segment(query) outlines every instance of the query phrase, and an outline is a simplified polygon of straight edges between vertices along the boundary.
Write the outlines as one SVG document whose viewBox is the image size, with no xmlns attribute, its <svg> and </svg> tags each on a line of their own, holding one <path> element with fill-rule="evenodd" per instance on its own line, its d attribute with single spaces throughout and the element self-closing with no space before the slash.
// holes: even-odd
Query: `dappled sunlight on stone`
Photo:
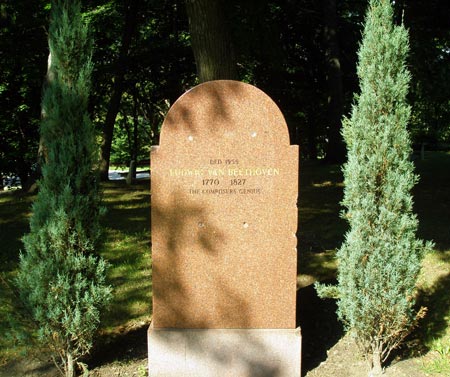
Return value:
<svg viewBox="0 0 450 377">
<path fill-rule="evenodd" d="M 298 174 L 298 147 L 289 145 L 289 135 L 281 112 L 270 98 L 258 89 L 247 84 L 231 81 L 214 81 L 200 85 L 183 95 L 169 111 L 161 130 L 160 146 L 152 147 L 152 243 L 154 295 L 154 316 L 148 335 L 150 376 L 175 376 L 248 375 L 290 377 L 300 376 L 300 331 L 296 327 L 296 245 Z"/>
</svg>

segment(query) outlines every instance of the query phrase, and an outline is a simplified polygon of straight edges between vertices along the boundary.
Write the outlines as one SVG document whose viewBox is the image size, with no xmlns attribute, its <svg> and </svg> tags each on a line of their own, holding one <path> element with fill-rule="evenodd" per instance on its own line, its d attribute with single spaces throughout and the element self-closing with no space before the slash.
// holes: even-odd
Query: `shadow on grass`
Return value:
<svg viewBox="0 0 450 377">
<path fill-rule="evenodd" d="M 334 346 L 343 335 L 343 329 L 337 318 L 336 311 L 336 300 L 320 300 L 312 283 L 317 280 L 333 284 L 337 282 L 333 279 L 336 273 L 335 252 L 342 242 L 347 226 L 346 222 L 340 218 L 340 203 L 343 193 L 341 170 L 339 166 L 326 165 L 316 161 L 302 161 L 300 169 L 298 244 L 299 255 L 298 260 L 298 284 L 300 288 L 297 293 L 297 325 L 301 326 L 302 336 L 302 375 L 316 368 L 319 364 L 327 359 L 327 350 Z"/>
<path fill-rule="evenodd" d="M 335 279 L 337 274 L 337 264 L 335 252 L 333 249 L 328 251 L 319 253 L 307 252 L 300 253 L 298 257 L 297 276 L 297 288 L 303 288 L 317 281 L 321 281 Z"/>
<path fill-rule="evenodd" d="M 103 184 L 104 198 L 104 204 L 107 210 L 106 216 L 101 220 L 105 228 L 105 242 L 101 254 L 110 264 L 108 275 L 108 281 L 113 288 L 113 300 L 103 322 L 103 326 L 114 339 L 122 325 L 133 325 L 144 318 L 148 319 L 152 313 L 151 302 L 152 293 L 151 270 L 150 237 L 150 189 L 149 180 L 140 180 L 132 185 L 128 185 L 123 181 L 111 181 Z"/>
<path fill-rule="evenodd" d="M 29 216 L 31 209 L 31 205 L 35 197 L 18 191 L 14 192 L 0 192 L 0 239 L 1 243 L 0 262 L 0 271 L 7 272 L 14 270 L 16 268 L 19 258 L 19 250 L 23 250 L 22 238 L 29 230 Z"/>
<path fill-rule="evenodd" d="M 327 350 L 334 346 L 344 334 L 342 326 L 337 318 L 336 311 L 337 308 L 335 300 L 328 299 L 324 300 L 319 298 L 313 284 L 299 290 L 297 294 L 297 325 L 301 326 L 302 336 L 302 375 L 315 368 L 322 362 L 327 359 Z M 336 284 L 335 280 L 330 281 L 325 281 L 326 284 Z"/>
<path fill-rule="evenodd" d="M 442 152 L 427 153 L 425 160 L 416 161 L 416 171 L 419 175 L 420 179 L 413 192 L 415 205 L 414 210 L 418 214 L 419 224 L 418 234 L 420 238 L 434 241 L 436 250 L 443 252 L 450 249 L 450 233 L 449 229 L 450 219 L 450 154 Z"/>
<path fill-rule="evenodd" d="M 327 350 L 334 346 L 343 335 L 343 329 L 336 315 L 336 300 L 320 300 L 312 283 L 317 280 L 327 283 L 336 284 L 334 278 L 336 273 L 335 250 L 341 245 L 348 224 L 340 218 L 340 203 L 343 193 L 341 168 L 337 165 L 331 166 L 312 161 L 305 161 L 301 163 L 300 174 L 299 203 L 298 245 L 299 254 L 298 263 L 298 283 L 300 288 L 297 293 L 297 325 L 301 326 L 302 336 L 302 375 L 316 368 L 319 364 L 327 359 Z"/>
<path fill-rule="evenodd" d="M 152 285 L 150 279 L 140 277 L 131 278 L 125 281 L 122 279 L 110 279 L 110 283 L 114 288 L 113 294 L 114 294 L 113 302 L 111 303 L 105 319 L 102 325 L 115 330 L 125 323 L 132 323 L 142 318 L 150 318 L 152 310 Z"/>
<path fill-rule="evenodd" d="M 98 337 L 93 351 L 87 360 L 90 370 L 109 363 L 116 362 L 124 363 L 143 359 L 147 357 L 147 331 L 150 324 L 146 322 L 129 329 L 124 329 L 120 332 L 113 335 L 107 334 Z"/>
<path fill-rule="evenodd" d="M 301 171 L 299 201 L 299 278 L 305 278 L 305 285 L 300 281 L 299 287 L 311 284 L 313 280 L 324 280 L 332 277 L 334 273 L 330 258 L 333 254 L 333 250 L 341 245 L 347 226 L 346 222 L 339 218 L 340 207 L 339 203 L 342 197 L 342 177 L 338 167 L 322 165 L 316 162 L 305 162 Z M 427 240 L 432 239 L 436 243 L 437 257 L 445 264 L 450 263 L 450 233 L 447 228 L 450 221 L 450 154 L 432 154 L 424 161 L 417 161 L 417 170 L 421 178 L 414 191 L 415 207 L 419 220 L 419 237 Z M 303 373 L 308 372 L 327 358 L 326 351 L 334 345 L 343 334 L 341 324 L 337 321 L 335 301 L 320 301 L 312 285 L 299 290 L 298 314 L 303 336 Z M 417 305 L 428 307 L 427 316 L 419 322 L 419 326 L 408 338 L 406 344 L 397 355 L 401 358 L 409 358 L 429 351 L 431 342 L 446 336 L 449 324 L 450 304 L 448 293 L 450 289 L 450 273 L 443 273 L 429 288 L 423 288 L 418 292 Z M 430 203 L 440 203 L 431 206 Z"/>
<path fill-rule="evenodd" d="M 340 166 L 336 165 L 328 165 L 315 161 L 302 161 L 300 169 L 300 173 L 298 231 L 298 249 L 301 253 L 308 252 L 315 253 L 338 248 L 343 241 L 345 232 L 347 228 L 347 223 L 339 217 L 341 209 L 340 202 L 343 196 L 342 175 Z"/>
<path fill-rule="evenodd" d="M 141 180 L 134 185 L 128 186 L 122 181 L 118 181 L 105 183 L 103 187 L 104 193 L 104 205 L 107 211 L 106 214 L 102 220 L 102 224 L 109 229 L 118 230 L 130 234 L 134 234 L 141 231 L 146 231 L 150 239 L 150 187 L 149 180 Z"/>
</svg>

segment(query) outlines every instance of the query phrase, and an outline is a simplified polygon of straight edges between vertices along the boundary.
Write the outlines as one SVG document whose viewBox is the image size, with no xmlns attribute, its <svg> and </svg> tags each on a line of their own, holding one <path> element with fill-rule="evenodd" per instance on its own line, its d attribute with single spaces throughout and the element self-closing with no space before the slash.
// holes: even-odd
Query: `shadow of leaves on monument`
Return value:
<svg viewBox="0 0 450 377">
<path fill-rule="evenodd" d="M 202 299 L 198 294 L 192 297 L 194 290 L 202 290 L 201 283 L 197 285 L 185 280 L 185 269 L 189 268 L 185 259 L 186 242 L 193 247 L 192 253 L 204 254 L 211 267 L 216 268 L 218 264 L 225 263 L 220 252 L 226 240 L 218 227 L 211 223 L 206 208 L 186 203 L 181 192 L 175 192 L 170 202 L 164 205 L 152 203 L 153 236 L 160 234 L 156 247 L 162 247 L 167 255 L 153 265 L 154 294 L 160 304 L 154 308 L 154 320 L 157 326 L 159 318 L 170 318 L 171 325 L 162 327 L 184 329 L 207 329 L 218 328 L 218 323 L 222 324 L 221 328 L 233 327 L 245 329 L 249 327 L 251 314 L 246 299 L 233 289 L 225 277 L 204 283 L 209 287 L 201 293 L 211 295 Z M 218 344 L 209 337 L 203 336 L 192 331 L 186 332 L 178 331 L 168 335 L 166 331 L 160 332 L 154 331 L 152 336 L 159 337 L 160 341 L 170 344 L 181 342 L 198 356 L 212 360 L 225 368 L 229 365 L 240 365 L 245 371 L 245 376 L 264 377 L 275 377 L 279 375 L 279 368 L 270 361 L 262 360 L 261 355 L 266 353 L 265 345 L 256 337 L 247 332 L 242 332 L 239 337 L 226 344 Z M 158 281 L 162 275 L 171 277 Z M 203 268 L 208 269 L 208 265 L 202 264 Z M 246 348 L 239 348 L 244 343 Z M 203 273 L 204 279 L 209 277 Z M 215 318 L 212 323 L 210 317 Z M 244 266 L 235 266 L 236 269 Z"/>
<path fill-rule="evenodd" d="M 192 306 L 192 289 L 190 285 L 196 283 L 185 281 L 186 273 L 193 267 L 187 263 L 197 263 L 200 267 L 209 268 L 201 264 L 206 261 L 215 262 L 217 258 L 220 244 L 223 240 L 223 236 L 217 227 L 209 223 L 205 209 L 188 203 L 181 192 L 175 192 L 171 197 L 169 203 L 160 204 L 152 203 L 152 214 L 154 243 L 153 247 L 159 249 L 154 255 L 153 275 L 154 283 L 154 292 L 157 302 L 161 303 L 161 307 L 156 309 L 156 321 L 160 318 L 169 318 L 173 326 L 181 327 L 187 323 L 196 328 L 206 327 L 207 323 L 203 323 L 198 318 L 192 323 L 190 306 Z M 187 260 L 186 255 L 193 256 L 194 260 Z"/>
<path fill-rule="evenodd" d="M 154 293 L 163 305 L 165 312 L 161 314 L 161 318 L 169 316 L 171 322 L 182 328 L 210 328 L 215 325 L 204 319 L 205 315 L 212 308 L 202 307 L 203 311 L 193 312 L 189 307 L 195 302 L 197 308 L 202 304 L 198 301 L 200 296 L 191 297 L 195 290 L 203 290 L 202 294 L 208 294 L 215 297 L 215 301 L 208 297 L 204 297 L 205 301 L 214 305 L 212 316 L 225 325 L 230 324 L 238 324 L 240 328 L 246 328 L 249 324 L 248 305 L 243 297 L 232 289 L 225 278 L 213 281 L 207 280 L 213 271 L 225 263 L 220 252 L 226 240 L 219 228 L 210 221 L 206 210 L 199 206 L 186 204 L 181 193 L 177 192 L 173 195 L 172 202 L 163 207 L 153 207 L 154 229 L 154 234 L 160 234 L 163 244 L 158 246 L 164 251 L 158 253 L 166 255 L 153 265 L 154 279 L 164 275 L 165 280 L 157 281 L 160 291 L 157 287 Z M 197 271 L 206 280 L 186 281 L 186 273 L 192 273 L 190 262 L 194 263 L 204 271 Z M 206 288 L 200 286 L 203 282 Z"/>
<path fill-rule="evenodd" d="M 214 361 L 218 371 L 218 376 L 226 375 L 231 376 L 229 373 L 223 374 L 231 365 L 235 366 L 240 365 L 240 376 L 253 377 L 276 377 L 280 375 L 280 368 L 273 364 L 273 360 L 263 360 L 261 355 L 268 354 L 265 345 L 256 337 L 251 335 L 247 332 L 236 332 L 229 335 L 225 343 L 222 336 L 218 341 L 211 336 L 205 336 L 204 333 L 191 331 L 189 336 L 183 337 L 188 349 L 193 350 L 204 359 Z M 241 346 L 245 343 L 245 347 Z M 178 342 L 181 339 L 177 338 Z"/>
<path fill-rule="evenodd" d="M 248 331 L 255 313 L 250 310 L 251 306 L 244 293 L 239 287 L 239 278 L 246 274 L 244 258 L 241 265 L 229 266 L 224 249 L 232 244 L 221 231 L 220 221 L 225 220 L 216 213 L 210 214 L 206 203 L 189 200 L 180 192 L 173 192 L 169 200 L 152 197 L 154 312 L 153 322 L 155 329 L 151 336 L 171 347 L 181 343 L 186 345 L 182 352 L 193 352 L 196 356 L 209 360 L 225 371 L 239 364 L 241 375 L 259 377 L 278 377 L 281 373 L 280 367 L 271 360 L 263 359 L 268 353 L 264 341 Z M 192 94 L 177 102 L 177 111 L 169 111 L 163 128 L 161 144 L 165 144 L 164 138 L 177 137 L 176 141 L 188 139 L 196 141 L 200 133 L 214 137 L 206 137 L 208 151 L 219 155 L 222 150 L 222 136 L 234 131 L 230 126 L 230 119 L 236 117 L 236 113 L 245 114 L 249 112 L 248 104 L 239 93 L 243 83 L 203 87 L 207 92 L 202 93 L 201 98 Z M 202 329 L 218 329 L 223 328 L 247 329 L 239 333 L 238 341 L 224 342 L 205 335 Z M 191 280 L 187 280 L 194 270 L 199 272 Z M 195 270 L 187 263 L 200 267 Z M 159 186 L 158 194 L 165 194 Z M 231 375 L 220 372 L 216 375 Z M 166 256 L 160 256 L 163 249 Z M 222 267 L 223 274 L 217 273 Z M 223 208 L 223 213 L 230 209 Z M 190 329 L 187 333 L 182 329 Z M 178 330 L 171 332 L 170 328 Z"/>
<path fill-rule="evenodd" d="M 219 90 L 214 86 L 209 86 L 202 89 L 205 92 L 202 96 L 202 101 L 207 101 L 207 105 L 203 104 L 204 107 L 203 112 L 208 114 L 208 120 L 211 119 L 213 125 L 210 129 L 212 133 L 222 133 L 227 127 L 227 121 L 230 117 L 229 110 L 229 105 L 224 93 Z M 198 132 L 195 126 L 199 122 L 196 104 L 191 101 L 183 100 L 185 101 L 180 101 L 176 104 L 177 108 L 176 114 L 182 122 L 176 120 L 172 123 L 176 126 L 180 125 L 187 128 L 195 136 Z M 228 85 L 233 91 L 238 92 L 240 91 L 240 84 L 231 82 Z M 244 104 L 238 104 L 240 103 L 234 105 L 242 106 L 242 112 L 247 111 Z M 168 119 L 175 115 L 168 112 Z"/>
</svg>

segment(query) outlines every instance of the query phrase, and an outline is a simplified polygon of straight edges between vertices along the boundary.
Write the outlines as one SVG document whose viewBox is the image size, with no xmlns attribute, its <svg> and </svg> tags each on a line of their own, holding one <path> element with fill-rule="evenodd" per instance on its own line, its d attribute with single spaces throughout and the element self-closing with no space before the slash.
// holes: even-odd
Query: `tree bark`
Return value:
<svg viewBox="0 0 450 377">
<path fill-rule="evenodd" d="M 369 377 L 374 377 L 381 376 L 383 373 L 382 365 L 381 360 L 381 351 L 377 350 L 375 350 L 372 355 L 371 371 L 369 373 Z"/>
<path fill-rule="evenodd" d="M 37 154 L 36 159 L 36 168 L 32 171 L 30 176 L 25 175 L 20 177 L 22 185 L 22 189 L 24 192 L 33 193 L 37 190 L 37 181 L 41 176 L 41 170 L 42 166 L 46 163 L 47 159 L 47 153 L 44 140 L 41 134 L 39 134 L 39 142 Z M 49 52 L 47 60 L 47 68 L 46 77 L 43 86 L 45 89 L 45 86 L 50 84 L 54 79 L 54 73 L 52 70 L 52 59 L 51 52 Z M 41 107 L 41 122 L 46 116 L 46 112 L 44 107 Z"/>
<path fill-rule="evenodd" d="M 124 1 L 126 5 L 125 20 L 120 49 L 114 77 L 112 93 L 105 120 L 102 132 L 101 155 L 99 171 L 101 180 L 108 181 L 108 173 L 110 161 L 111 150 L 115 121 L 120 108 L 121 99 L 125 87 L 124 78 L 128 62 L 128 54 L 132 38 L 136 30 L 137 14 L 139 2 L 138 0 L 128 2 Z"/>
<path fill-rule="evenodd" d="M 341 134 L 343 109 L 343 92 L 342 75 L 340 59 L 340 48 L 337 33 L 337 19 L 336 0 L 323 0 L 323 6 L 325 24 L 324 36 L 326 47 L 327 75 L 328 93 L 328 108 L 327 112 L 328 128 L 327 134 L 328 138 L 328 144 L 326 152 L 326 161 L 332 163 L 340 163 L 344 161 L 345 157 L 345 148 Z"/>
<path fill-rule="evenodd" d="M 71 353 L 67 353 L 67 358 L 66 363 L 67 361 L 66 370 L 66 377 L 75 377 L 75 374 L 74 361 Z"/>
<path fill-rule="evenodd" d="M 131 160 L 129 166 L 129 171 L 126 180 L 126 184 L 130 185 L 135 181 L 136 177 L 136 173 L 138 153 L 139 146 L 138 143 L 138 126 L 139 122 L 138 115 L 138 89 L 135 87 L 133 91 L 133 124 L 132 141 L 131 136 L 129 131 L 130 151 Z"/>
<path fill-rule="evenodd" d="M 186 0 L 186 7 L 188 16 L 192 47 L 197 68 L 197 71 L 200 82 L 221 79 L 237 79 L 237 75 L 236 60 L 226 19 L 222 0 Z"/>
</svg>

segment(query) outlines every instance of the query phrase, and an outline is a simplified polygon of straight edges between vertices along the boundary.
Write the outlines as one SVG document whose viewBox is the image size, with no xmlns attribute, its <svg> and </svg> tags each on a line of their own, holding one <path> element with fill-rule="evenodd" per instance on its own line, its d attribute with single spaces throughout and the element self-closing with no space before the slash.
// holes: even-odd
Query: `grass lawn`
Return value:
<svg viewBox="0 0 450 377">
<path fill-rule="evenodd" d="M 103 324 L 103 331 L 113 333 L 128 327 L 133 327 L 142 322 L 149 323 L 151 314 L 151 295 L 152 291 L 151 280 L 150 227 L 150 201 L 149 180 L 144 180 L 133 186 L 127 186 L 124 181 L 111 182 L 104 185 L 104 203 L 108 210 L 103 222 L 106 228 L 106 241 L 101 253 L 104 258 L 111 264 L 108 277 L 110 282 L 114 289 L 114 299 Z"/>
<path fill-rule="evenodd" d="M 450 302 L 448 294 L 450 290 L 450 154 L 429 152 L 424 161 L 416 160 L 417 170 L 421 179 L 414 192 L 415 206 L 420 222 L 419 234 L 421 238 L 435 240 L 435 252 L 425 258 L 419 283 L 418 304 L 428 307 L 428 315 L 407 341 L 409 354 L 421 354 L 422 367 L 429 373 L 450 374 Z M 148 325 L 151 317 L 151 273 L 149 187 L 149 181 L 142 181 L 130 187 L 122 181 L 113 181 L 104 185 L 104 203 L 108 210 L 103 222 L 105 229 L 105 243 L 100 252 L 111 264 L 107 278 L 114 289 L 114 298 L 110 309 L 106 314 L 101 328 L 102 338 L 105 341 L 131 329 Z M 327 166 L 314 162 L 303 162 L 301 166 L 299 202 L 299 245 L 298 284 L 300 289 L 310 285 L 315 281 L 333 279 L 336 274 L 335 250 L 341 245 L 347 225 L 339 216 L 343 188 L 342 177 L 339 167 Z M 0 333 L 4 334 L 8 332 L 7 316 L 13 312 L 13 297 L 4 282 L 14 276 L 17 265 L 19 252 L 22 248 L 21 238 L 28 230 L 28 223 L 33 196 L 23 195 L 18 192 L 0 193 L 0 299 Z M 20 350 L 15 349 L 6 336 L 0 336 L 0 365 L 18 357 Z"/>
<path fill-rule="evenodd" d="M 103 220 L 105 241 L 100 253 L 109 263 L 108 279 L 113 289 L 114 298 L 103 320 L 100 339 L 107 342 L 109 338 L 150 322 L 151 312 L 151 265 L 150 242 L 150 203 L 149 180 L 144 180 L 130 187 L 123 181 L 112 181 L 103 185 L 104 201 L 107 212 Z M 14 299 L 6 283 L 14 276 L 17 266 L 19 253 L 23 248 L 21 238 L 29 229 L 28 221 L 34 197 L 16 191 L 0 193 L 0 288 L 0 333 L 5 335 L 9 331 L 7 318 L 13 311 L 12 303 Z M 0 336 L 0 365 L 18 357 L 23 350 L 15 348 L 7 336 Z"/>
</svg>

